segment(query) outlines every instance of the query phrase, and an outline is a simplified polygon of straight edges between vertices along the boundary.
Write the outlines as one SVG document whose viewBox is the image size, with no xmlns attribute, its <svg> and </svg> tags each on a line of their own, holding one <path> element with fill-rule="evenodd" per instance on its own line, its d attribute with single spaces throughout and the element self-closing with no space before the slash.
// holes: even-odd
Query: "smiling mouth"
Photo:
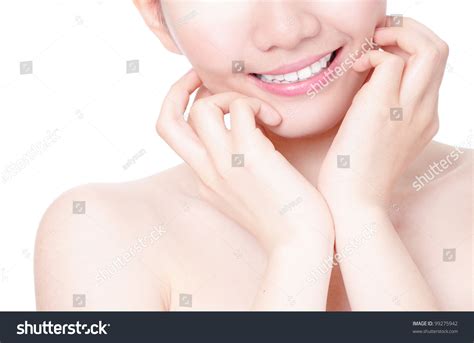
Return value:
<svg viewBox="0 0 474 343">
<path fill-rule="evenodd" d="M 262 81 L 266 83 L 273 84 L 292 84 L 307 80 L 312 78 L 321 73 L 329 67 L 335 59 L 338 53 L 341 48 L 329 53 L 318 60 L 300 69 L 285 73 L 278 74 L 274 73 L 261 74 L 253 73 L 249 75 L 257 78 Z"/>
</svg>

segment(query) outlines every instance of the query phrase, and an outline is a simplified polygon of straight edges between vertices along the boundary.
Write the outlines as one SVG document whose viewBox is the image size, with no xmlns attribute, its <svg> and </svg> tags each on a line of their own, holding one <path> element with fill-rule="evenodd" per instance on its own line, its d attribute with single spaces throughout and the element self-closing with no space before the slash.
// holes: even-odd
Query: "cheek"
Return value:
<svg viewBox="0 0 474 343">
<path fill-rule="evenodd" d="M 358 37 L 372 37 L 375 27 L 379 26 L 384 22 L 386 13 L 386 1 L 374 0 L 365 0 L 363 1 L 352 1 L 344 2 L 340 5 L 341 7 L 338 12 L 337 16 L 332 16 L 332 18 L 337 18 L 337 22 L 333 22 L 333 24 L 337 29 L 350 35 L 355 38 Z"/>
<path fill-rule="evenodd" d="M 232 6 L 225 2 L 221 4 L 217 3 L 212 5 L 198 2 L 195 9 L 196 14 L 194 18 L 186 23 L 175 27 L 173 31 L 183 53 L 206 85 L 210 90 L 221 91 L 228 89 L 231 84 L 225 84 L 233 80 L 226 80 L 232 77 L 232 61 L 243 59 L 243 53 L 246 49 L 251 28 L 248 23 L 249 13 L 249 7 L 244 5 Z"/>
<path fill-rule="evenodd" d="M 217 37 L 202 28 L 190 34 L 181 35 L 180 40 L 182 51 L 200 77 L 206 87 L 213 93 L 228 91 L 236 87 L 233 84 L 232 61 L 237 60 L 241 60 L 241 52 L 237 49 L 238 45 L 229 44 L 229 40 L 223 40 L 221 36 Z M 196 37 L 202 37 L 197 40 Z"/>
</svg>

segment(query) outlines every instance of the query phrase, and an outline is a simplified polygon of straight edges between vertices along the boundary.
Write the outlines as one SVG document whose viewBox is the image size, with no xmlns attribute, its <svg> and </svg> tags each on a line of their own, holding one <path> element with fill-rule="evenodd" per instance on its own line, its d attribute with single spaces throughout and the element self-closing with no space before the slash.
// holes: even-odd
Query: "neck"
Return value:
<svg viewBox="0 0 474 343">
<path fill-rule="evenodd" d="M 287 138 L 279 136 L 269 131 L 264 132 L 272 142 L 277 150 L 310 182 L 314 185 L 316 185 L 320 168 L 324 159 L 337 132 L 339 125 L 322 134 L 297 138 Z"/>
</svg>

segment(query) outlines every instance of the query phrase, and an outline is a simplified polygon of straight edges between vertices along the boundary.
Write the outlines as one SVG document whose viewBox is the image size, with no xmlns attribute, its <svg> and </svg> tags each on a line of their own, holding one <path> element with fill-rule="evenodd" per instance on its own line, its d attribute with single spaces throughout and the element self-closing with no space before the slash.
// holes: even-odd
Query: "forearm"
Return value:
<svg viewBox="0 0 474 343">
<path fill-rule="evenodd" d="M 252 310 L 257 311 L 324 311 L 326 307 L 327 296 L 330 276 L 330 270 L 315 281 L 311 277 L 312 273 L 324 260 L 332 257 L 334 246 L 333 233 L 325 237 L 321 236 L 297 241 L 276 249 L 269 254 L 266 270 L 254 302 Z"/>
<path fill-rule="evenodd" d="M 348 297 L 353 310 L 436 310 L 436 303 L 431 291 L 408 252 L 391 222 L 387 213 L 380 207 L 361 206 L 353 205 L 336 207 L 333 213 L 336 235 L 336 259 L 340 264 Z"/>
</svg>

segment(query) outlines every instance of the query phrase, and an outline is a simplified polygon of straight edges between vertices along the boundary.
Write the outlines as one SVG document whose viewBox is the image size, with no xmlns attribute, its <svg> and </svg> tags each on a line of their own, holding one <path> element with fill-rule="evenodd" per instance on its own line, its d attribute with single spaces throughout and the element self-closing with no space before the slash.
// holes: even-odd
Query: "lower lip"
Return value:
<svg viewBox="0 0 474 343">
<path fill-rule="evenodd" d="M 273 83 L 267 83 L 252 75 L 248 75 L 259 87 L 271 93 L 282 96 L 288 96 L 288 97 L 301 95 L 306 94 L 314 87 L 320 84 L 323 79 L 327 78 L 327 75 L 332 74 L 335 67 L 337 66 L 341 55 L 342 57 L 341 48 L 337 53 L 335 58 L 329 66 L 317 74 L 310 78 L 306 80 L 298 82 L 292 83 L 285 83 L 281 84 Z M 319 88 L 324 84 L 322 84 L 317 88 Z M 331 82 L 328 81 L 324 83 Z"/>
</svg>

